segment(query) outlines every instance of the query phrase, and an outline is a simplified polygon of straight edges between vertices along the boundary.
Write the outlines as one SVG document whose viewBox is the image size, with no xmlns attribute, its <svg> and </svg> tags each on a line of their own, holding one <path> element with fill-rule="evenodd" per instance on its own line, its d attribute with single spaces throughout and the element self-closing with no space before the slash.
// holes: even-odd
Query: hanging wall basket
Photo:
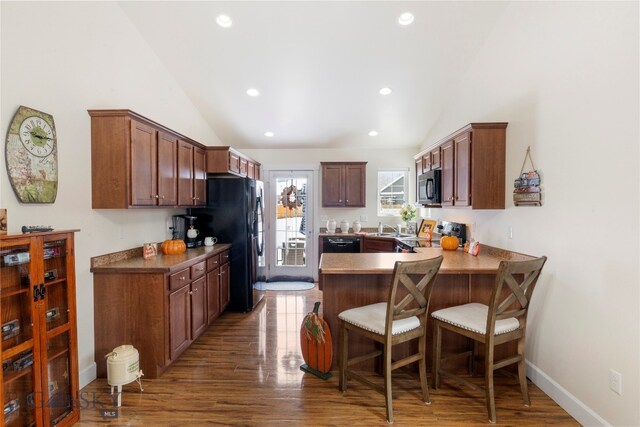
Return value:
<svg viewBox="0 0 640 427">
<path fill-rule="evenodd" d="M 534 165 L 530 152 L 530 147 L 527 147 L 525 156 L 519 177 L 514 180 L 514 187 L 513 198 L 515 206 L 541 206 L 542 196 L 541 179 L 539 174 Z M 528 157 L 531 164 L 532 170 L 525 172 L 524 170 L 526 163 Z"/>
</svg>

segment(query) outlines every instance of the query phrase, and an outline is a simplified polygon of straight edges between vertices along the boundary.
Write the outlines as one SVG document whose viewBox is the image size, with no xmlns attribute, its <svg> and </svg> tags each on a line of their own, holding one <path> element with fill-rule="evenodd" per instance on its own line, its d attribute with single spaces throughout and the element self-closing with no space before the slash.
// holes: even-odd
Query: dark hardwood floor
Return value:
<svg viewBox="0 0 640 427">
<path fill-rule="evenodd" d="M 158 380 L 143 380 L 144 391 L 140 392 L 136 382 L 125 386 L 117 418 L 103 418 L 99 409 L 114 409 L 106 379 L 98 379 L 81 390 L 81 425 L 227 425 L 272 426 L 287 424 L 311 426 L 338 425 L 387 425 L 383 395 L 350 380 L 347 394 L 339 393 L 337 373 L 325 382 L 298 369 L 303 362 L 299 345 L 299 330 L 303 317 L 312 310 L 314 301 L 322 300 L 321 293 L 316 288 L 310 291 L 268 292 L 264 301 L 250 314 L 226 313 L 211 326 Z M 439 390 L 430 389 L 432 404 L 428 406 L 421 403 L 419 383 L 409 372 L 395 371 L 393 401 L 395 425 L 406 426 L 487 425 L 488 421 L 483 395 L 475 391 L 461 388 L 446 381 Z M 496 375 L 496 401 L 498 425 L 579 425 L 574 419 L 534 385 L 530 383 L 531 407 L 523 407 L 517 379 L 507 376 Z M 480 385 L 482 378 L 474 378 Z"/>
</svg>

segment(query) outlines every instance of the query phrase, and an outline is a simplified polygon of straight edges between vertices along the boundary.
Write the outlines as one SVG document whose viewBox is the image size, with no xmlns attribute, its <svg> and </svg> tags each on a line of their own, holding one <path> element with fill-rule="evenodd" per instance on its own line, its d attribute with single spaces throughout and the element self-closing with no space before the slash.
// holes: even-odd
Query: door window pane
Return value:
<svg viewBox="0 0 640 427">
<path fill-rule="evenodd" d="M 302 267 L 306 266 L 306 208 L 307 202 L 306 195 L 307 177 L 289 177 L 287 178 L 277 178 L 275 187 L 276 195 L 276 229 L 275 238 L 276 266 L 297 266 Z"/>
</svg>

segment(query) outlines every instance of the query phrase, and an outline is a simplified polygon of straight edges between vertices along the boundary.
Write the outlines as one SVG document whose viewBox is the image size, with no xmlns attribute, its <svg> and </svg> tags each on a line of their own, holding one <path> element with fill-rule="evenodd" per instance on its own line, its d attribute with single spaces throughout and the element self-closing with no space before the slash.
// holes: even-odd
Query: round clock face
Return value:
<svg viewBox="0 0 640 427">
<path fill-rule="evenodd" d="M 46 121 L 40 117 L 36 116 L 31 116 L 24 119 L 20 125 L 19 132 L 20 139 L 24 147 L 33 155 L 39 157 L 46 157 L 50 155 L 54 148 L 54 134 L 52 129 Z"/>
</svg>

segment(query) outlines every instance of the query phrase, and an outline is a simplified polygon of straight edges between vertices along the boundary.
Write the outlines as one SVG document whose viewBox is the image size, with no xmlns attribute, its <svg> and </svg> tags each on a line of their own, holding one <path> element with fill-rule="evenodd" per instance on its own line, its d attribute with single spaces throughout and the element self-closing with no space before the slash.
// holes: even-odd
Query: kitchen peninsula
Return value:
<svg viewBox="0 0 640 427">
<path fill-rule="evenodd" d="M 323 253 L 320 262 L 320 288 L 323 292 L 323 315 L 332 333 L 334 353 L 338 354 L 339 321 L 338 314 L 347 309 L 387 301 L 395 261 L 413 261 L 443 255 L 444 259 L 438 274 L 429 305 L 429 313 L 444 308 L 470 302 L 488 303 L 492 291 L 496 273 L 502 260 L 526 260 L 534 257 L 484 245 L 479 255 L 475 257 L 460 250 L 448 251 L 437 248 L 417 248 L 415 253 Z M 443 347 L 445 352 L 462 351 L 467 345 L 467 340 L 461 337 L 453 337 L 443 334 Z M 373 344 L 369 341 L 362 340 L 357 336 L 349 336 L 350 354 L 362 354 L 373 349 Z M 495 353 L 500 356 L 513 350 L 508 344 Z M 431 343 L 432 329 L 428 324 L 427 342 Z M 431 361 L 431 347 L 427 344 L 427 360 Z M 401 354 L 409 350 L 400 348 L 400 353 L 393 355 L 399 358 Z M 337 356 L 333 362 L 333 370 L 338 368 Z"/>
</svg>

